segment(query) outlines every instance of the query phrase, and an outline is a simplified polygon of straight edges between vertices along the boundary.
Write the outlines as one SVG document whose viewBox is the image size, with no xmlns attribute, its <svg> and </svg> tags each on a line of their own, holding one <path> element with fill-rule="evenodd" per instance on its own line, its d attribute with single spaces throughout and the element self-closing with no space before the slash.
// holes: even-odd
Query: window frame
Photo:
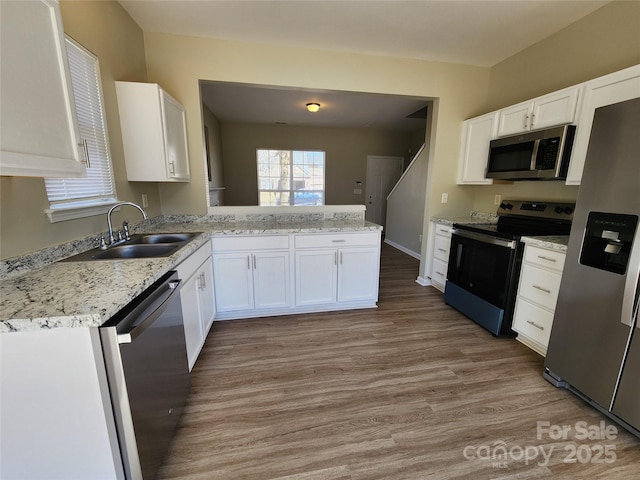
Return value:
<svg viewBox="0 0 640 480">
<path fill-rule="evenodd" d="M 63 178 L 59 179 L 51 178 L 45 179 L 45 186 L 49 207 L 45 211 L 51 223 L 74 219 L 106 214 L 111 207 L 118 202 L 110 148 L 105 106 L 100 70 L 100 65 L 98 57 L 68 35 L 65 35 L 65 54 L 69 56 L 69 44 L 87 57 L 83 60 L 91 59 L 93 66 L 92 74 L 95 79 L 95 85 L 91 84 L 90 88 L 96 88 L 98 92 L 93 92 L 98 98 L 102 129 L 95 129 L 97 123 L 91 123 L 91 130 L 98 131 L 96 137 L 105 137 L 98 139 L 96 148 L 101 150 L 102 169 L 108 171 L 108 181 L 103 181 L 102 185 L 110 188 L 111 192 L 107 194 L 92 195 L 80 198 L 66 198 L 58 200 L 51 200 L 53 188 L 65 188 L 66 181 L 71 185 L 88 178 Z M 79 112 L 81 108 L 90 108 L 94 113 L 96 108 L 78 104 L 78 96 L 73 96 L 77 106 L 74 113 L 80 122 L 81 115 Z M 100 183 L 99 181 L 91 180 L 91 183 Z M 68 61 L 71 70 L 72 62 Z M 72 77 L 73 84 L 73 72 L 70 72 Z"/>
<path fill-rule="evenodd" d="M 284 206 L 298 207 L 309 206 L 308 204 L 299 204 L 291 203 L 292 199 L 295 203 L 295 192 L 321 192 L 322 197 L 322 201 L 321 205 L 315 204 L 312 206 L 324 206 L 326 203 L 326 151 L 322 150 L 311 150 L 272 148 L 256 148 L 256 165 L 258 205 L 271 207 Z M 261 178 L 260 171 L 260 152 L 289 152 L 289 189 L 264 189 L 260 188 L 260 182 Z M 294 161 L 296 154 L 302 154 L 303 156 L 308 153 L 322 154 L 322 189 L 304 190 L 296 190 L 294 187 L 294 168 L 295 164 Z M 289 203 L 281 205 L 263 205 L 261 201 L 261 194 L 264 192 L 281 192 L 289 194 Z"/>
</svg>

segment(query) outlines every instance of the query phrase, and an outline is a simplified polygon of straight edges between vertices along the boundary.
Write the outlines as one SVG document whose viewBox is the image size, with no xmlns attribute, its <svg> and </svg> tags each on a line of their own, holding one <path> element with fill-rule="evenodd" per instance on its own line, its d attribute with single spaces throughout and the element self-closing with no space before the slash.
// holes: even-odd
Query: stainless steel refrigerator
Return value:
<svg viewBox="0 0 640 480">
<path fill-rule="evenodd" d="M 545 377 L 557 386 L 567 387 L 640 437 L 640 323 L 638 319 L 638 289 L 640 265 L 640 234 L 638 224 L 640 213 L 640 98 L 600 108 L 596 110 L 569 240 L 566 260 L 545 363 Z"/>
</svg>

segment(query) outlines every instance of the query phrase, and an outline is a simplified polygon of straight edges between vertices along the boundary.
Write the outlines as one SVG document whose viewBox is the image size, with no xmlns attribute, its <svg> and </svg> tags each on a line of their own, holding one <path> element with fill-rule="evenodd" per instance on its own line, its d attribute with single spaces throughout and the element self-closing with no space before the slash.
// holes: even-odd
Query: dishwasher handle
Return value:
<svg viewBox="0 0 640 480">
<path fill-rule="evenodd" d="M 173 298 L 179 291 L 180 279 L 171 278 L 160 286 L 135 309 L 128 317 L 135 315 L 140 317 L 132 323 L 128 331 L 117 334 L 117 340 L 118 344 L 127 344 L 132 343 L 152 325 L 164 312 L 167 309 Z"/>
</svg>

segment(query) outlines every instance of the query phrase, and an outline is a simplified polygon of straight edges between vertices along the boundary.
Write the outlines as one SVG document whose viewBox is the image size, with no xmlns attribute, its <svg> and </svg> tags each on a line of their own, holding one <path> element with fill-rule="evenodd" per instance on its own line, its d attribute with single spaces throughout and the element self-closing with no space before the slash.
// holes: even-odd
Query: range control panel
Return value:
<svg viewBox="0 0 640 480">
<path fill-rule="evenodd" d="M 573 213 L 575 209 L 575 203 L 565 202 L 520 200 L 503 200 L 497 211 L 497 215 L 509 215 L 533 217 L 571 221 L 573 217 Z"/>
</svg>

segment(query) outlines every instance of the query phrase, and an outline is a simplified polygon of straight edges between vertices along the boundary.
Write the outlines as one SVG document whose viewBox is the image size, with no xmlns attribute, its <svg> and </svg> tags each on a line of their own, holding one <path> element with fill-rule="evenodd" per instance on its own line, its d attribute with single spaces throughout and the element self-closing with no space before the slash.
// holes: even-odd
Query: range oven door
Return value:
<svg viewBox="0 0 640 480">
<path fill-rule="evenodd" d="M 496 335 L 510 333 L 510 322 L 517 284 L 517 259 L 519 243 L 517 240 L 509 240 L 486 234 L 454 228 L 452 232 L 452 236 L 445 294 L 445 301 Z"/>
</svg>

